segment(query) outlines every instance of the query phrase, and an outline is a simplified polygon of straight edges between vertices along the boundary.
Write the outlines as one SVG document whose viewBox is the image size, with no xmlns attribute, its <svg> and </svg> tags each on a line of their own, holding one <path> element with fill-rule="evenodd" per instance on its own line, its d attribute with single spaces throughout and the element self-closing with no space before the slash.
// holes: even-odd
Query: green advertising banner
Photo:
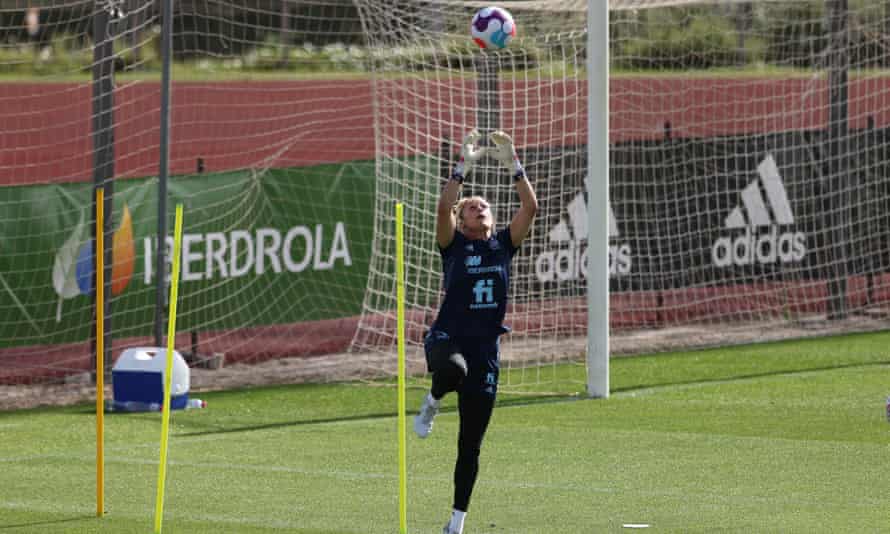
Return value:
<svg viewBox="0 0 890 534">
<path fill-rule="evenodd" d="M 351 316 L 359 314 L 367 283 L 374 222 L 374 162 L 355 162 L 304 168 L 194 175 L 172 178 L 169 185 L 167 249 L 171 250 L 174 204 L 184 204 L 184 224 L 177 325 L 179 331 L 229 329 Z M 92 184 L 63 184 L 0 188 L 0 326 L 0 347 L 89 340 L 93 323 Z M 112 307 L 112 327 L 115 337 L 152 335 L 155 309 L 157 210 L 157 178 L 116 181 L 114 185 Z"/>
</svg>

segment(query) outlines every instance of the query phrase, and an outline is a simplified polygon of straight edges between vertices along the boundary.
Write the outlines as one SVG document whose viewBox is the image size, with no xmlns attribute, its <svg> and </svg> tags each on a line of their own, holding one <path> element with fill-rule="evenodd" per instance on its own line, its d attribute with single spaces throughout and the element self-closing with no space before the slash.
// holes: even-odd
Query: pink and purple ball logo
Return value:
<svg viewBox="0 0 890 534">
<path fill-rule="evenodd" d="M 473 18 L 471 25 L 471 33 L 474 41 L 483 49 L 504 49 L 517 34 L 516 26 L 510 13 L 505 9 L 498 7 L 487 7 L 478 11 Z"/>
</svg>

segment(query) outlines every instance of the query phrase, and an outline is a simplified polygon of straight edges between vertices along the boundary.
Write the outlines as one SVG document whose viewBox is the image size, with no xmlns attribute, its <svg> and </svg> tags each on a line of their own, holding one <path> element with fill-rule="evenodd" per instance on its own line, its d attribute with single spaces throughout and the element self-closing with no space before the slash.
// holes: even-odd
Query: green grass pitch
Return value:
<svg viewBox="0 0 890 534">
<path fill-rule="evenodd" d="M 583 367 L 560 368 L 567 382 L 546 387 L 566 390 L 566 397 L 502 396 L 483 448 L 480 475 L 465 527 L 469 534 L 511 534 L 625 532 L 624 524 L 649 524 L 648 532 L 881 532 L 888 528 L 887 499 L 890 494 L 890 427 L 884 415 L 884 400 L 890 392 L 890 332 L 692 352 L 612 359 L 611 398 L 591 401 L 569 395 L 583 379 Z M 261 388 L 203 394 L 209 405 L 205 410 L 174 413 L 172 417 L 163 532 L 184 534 L 219 533 L 381 534 L 398 532 L 398 486 L 396 390 L 391 387 L 341 384 Z M 106 517 L 95 518 L 95 421 L 92 404 L 73 407 L 0 413 L 0 533 L 152 533 L 161 419 L 159 414 L 109 414 L 106 418 Z M 427 441 L 408 436 L 409 533 L 439 533 L 450 511 L 457 419 L 451 398 Z M 424 390 L 417 384 L 408 391 L 409 411 L 416 410 Z"/>
</svg>

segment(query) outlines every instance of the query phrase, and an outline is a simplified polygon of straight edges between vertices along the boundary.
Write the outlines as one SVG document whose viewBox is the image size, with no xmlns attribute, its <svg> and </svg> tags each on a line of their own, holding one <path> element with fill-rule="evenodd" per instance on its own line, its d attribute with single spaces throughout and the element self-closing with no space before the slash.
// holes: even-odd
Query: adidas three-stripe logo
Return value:
<svg viewBox="0 0 890 534">
<path fill-rule="evenodd" d="M 573 238 L 576 243 L 587 238 L 588 221 L 587 207 L 583 193 L 578 193 L 567 206 L 567 210 L 569 219 L 569 225 L 563 219 L 548 232 L 548 238 L 550 242 L 562 243 L 571 241 Z M 619 233 L 614 214 L 610 203 L 608 213 L 608 234 L 611 239 L 619 236 Z"/>
<path fill-rule="evenodd" d="M 759 178 L 747 185 L 741 194 L 741 206 L 735 207 L 725 219 L 724 226 L 728 229 L 744 229 L 744 234 L 736 237 L 721 237 L 716 240 L 712 248 L 712 260 L 717 267 L 740 266 L 755 264 L 769 264 L 777 262 L 788 263 L 801 261 L 806 256 L 806 236 L 801 232 L 790 231 L 779 234 L 779 225 L 789 225 L 794 223 L 794 216 L 778 168 L 772 155 L 768 154 L 758 166 Z M 766 200 L 761 193 L 761 183 L 766 194 Z M 765 233 L 761 232 L 762 227 L 770 227 Z"/>
<path fill-rule="evenodd" d="M 791 224 L 795 221 L 790 207 L 787 195 L 776 165 L 772 155 L 767 155 L 757 168 L 761 179 L 750 183 L 741 193 L 742 201 L 750 219 L 746 222 L 742 213 L 741 207 L 736 207 L 725 220 L 725 227 L 730 228 L 743 228 L 749 226 L 769 226 L 772 222 L 760 191 L 759 181 L 763 183 L 767 198 L 772 208 L 776 224 Z"/>
</svg>

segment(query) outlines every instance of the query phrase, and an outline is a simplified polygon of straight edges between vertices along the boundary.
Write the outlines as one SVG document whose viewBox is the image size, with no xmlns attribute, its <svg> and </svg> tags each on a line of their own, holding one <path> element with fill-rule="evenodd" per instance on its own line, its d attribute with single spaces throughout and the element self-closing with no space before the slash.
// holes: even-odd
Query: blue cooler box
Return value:
<svg viewBox="0 0 890 534">
<path fill-rule="evenodd" d="M 127 348 L 118 359 L 112 369 L 113 396 L 115 405 L 123 405 L 127 403 L 142 404 L 163 404 L 164 377 L 166 369 L 166 348 L 150 347 Z M 190 369 L 178 351 L 173 352 L 171 409 L 183 409 L 187 406 L 190 383 Z"/>
</svg>

